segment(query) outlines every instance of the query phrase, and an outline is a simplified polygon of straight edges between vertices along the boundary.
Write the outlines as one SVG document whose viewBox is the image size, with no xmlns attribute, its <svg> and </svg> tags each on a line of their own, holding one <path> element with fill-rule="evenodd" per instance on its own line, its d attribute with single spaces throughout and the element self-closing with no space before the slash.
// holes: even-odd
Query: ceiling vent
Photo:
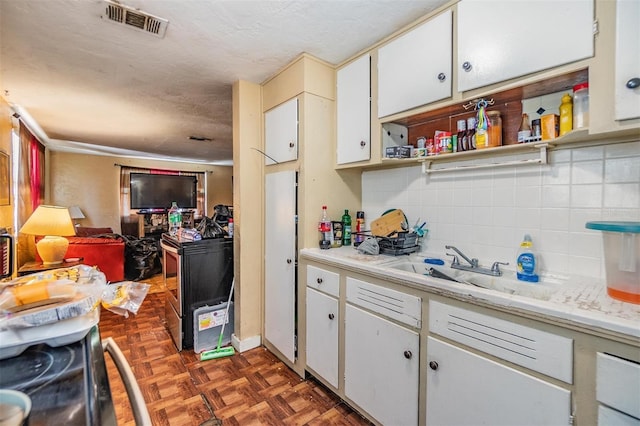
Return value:
<svg viewBox="0 0 640 426">
<path fill-rule="evenodd" d="M 165 19 L 154 16 L 147 13 L 128 6 L 122 5 L 114 1 L 108 0 L 103 0 L 106 4 L 105 12 L 102 17 L 108 19 L 109 21 L 132 27 L 141 31 L 152 34 L 161 38 L 164 37 L 169 21 Z"/>
</svg>

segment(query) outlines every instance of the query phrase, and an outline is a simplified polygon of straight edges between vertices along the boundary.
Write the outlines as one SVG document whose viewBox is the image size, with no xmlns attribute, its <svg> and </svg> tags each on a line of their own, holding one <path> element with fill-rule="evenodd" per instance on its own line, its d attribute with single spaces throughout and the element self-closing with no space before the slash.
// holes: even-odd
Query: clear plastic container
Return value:
<svg viewBox="0 0 640 426">
<path fill-rule="evenodd" d="M 586 228 L 603 231 L 603 238 L 607 288 L 607 293 L 612 298 L 635 304 L 640 304 L 640 222 L 625 222 L 606 221 L 602 222 L 586 222 Z"/>
<path fill-rule="evenodd" d="M 587 128 L 589 124 L 589 87 L 588 82 L 583 82 L 573 87 L 573 129 Z"/>
</svg>

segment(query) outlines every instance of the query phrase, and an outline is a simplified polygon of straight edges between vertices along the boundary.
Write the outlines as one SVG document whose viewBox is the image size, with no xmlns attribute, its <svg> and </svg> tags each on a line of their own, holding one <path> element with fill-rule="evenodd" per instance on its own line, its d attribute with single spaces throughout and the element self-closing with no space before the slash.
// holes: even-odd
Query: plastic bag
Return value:
<svg viewBox="0 0 640 426">
<path fill-rule="evenodd" d="M 136 315 L 140 307 L 148 292 L 151 285 L 129 281 L 107 285 L 102 294 L 102 306 L 109 311 L 128 318 L 130 312 Z"/>
</svg>

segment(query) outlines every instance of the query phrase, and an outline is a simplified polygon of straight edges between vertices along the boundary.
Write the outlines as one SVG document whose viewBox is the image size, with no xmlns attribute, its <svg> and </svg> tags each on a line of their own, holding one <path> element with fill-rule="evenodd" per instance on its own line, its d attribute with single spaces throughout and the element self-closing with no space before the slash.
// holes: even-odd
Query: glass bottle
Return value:
<svg viewBox="0 0 640 426">
<path fill-rule="evenodd" d="M 489 121 L 489 125 L 487 130 L 488 134 L 488 138 L 486 147 L 497 147 L 502 145 L 502 121 L 500 111 L 495 110 L 487 112 L 487 117 Z M 527 126 L 528 124 L 528 117 L 527 119 Z M 529 129 L 529 135 L 530 133 L 530 127 Z"/>
<path fill-rule="evenodd" d="M 350 246 L 351 244 L 351 217 L 349 214 L 348 209 L 345 209 L 344 214 L 342 217 L 343 233 L 343 238 L 342 245 L 345 246 Z"/>
<path fill-rule="evenodd" d="M 354 236 L 354 246 L 357 246 L 364 241 L 364 234 L 363 236 L 364 228 L 364 224 L 365 220 L 364 215 L 364 211 L 357 211 L 356 218 L 356 228 L 355 230 L 356 232 Z"/>
<path fill-rule="evenodd" d="M 466 129 L 467 129 L 466 124 L 466 120 L 462 119 L 457 121 L 457 152 L 461 152 L 467 150 Z"/>
<path fill-rule="evenodd" d="M 517 142 L 522 143 L 526 142 L 531 137 L 532 131 L 529 120 L 529 117 L 527 113 L 523 113 L 520 126 L 517 133 Z"/>
<path fill-rule="evenodd" d="M 466 150 L 472 150 L 476 149 L 476 135 L 475 137 L 476 129 L 476 117 L 471 117 L 467 119 L 467 130 L 465 138 L 467 139 Z"/>
<path fill-rule="evenodd" d="M 566 93 L 561 100 L 561 104 L 559 108 L 560 116 L 559 133 L 559 137 L 569 132 L 573 129 L 573 100 L 570 94 Z"/>
</svg>

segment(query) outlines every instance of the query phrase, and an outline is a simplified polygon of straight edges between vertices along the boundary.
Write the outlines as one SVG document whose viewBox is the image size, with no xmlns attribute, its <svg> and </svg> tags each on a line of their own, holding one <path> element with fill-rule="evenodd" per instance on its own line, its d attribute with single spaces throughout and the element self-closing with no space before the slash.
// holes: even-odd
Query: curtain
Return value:
<svg viewBox="0 0 640 426">
<path fill-rule="evenodd" d="M 197 204 L 195 217 L 199 217 L 206 214 L 205 205 L 205 195 L 204 186 L 205 172 L 195 172 L 157 169 L 139 168 L 125 166 L 121 166 L 120 177 L 120 207 L 121 227 L 125 235 L 124 229 L 133 229 L 130 224 L 137 223 L 137 210 L 130 209 L 130 173 L 137 173 L 160 174 L 188 176 L 194 176 L 197 180 Z"/>
<path fill-rule="evenodd" d="M 37 207 L 44 202 L 45 170 L 44 158 L 46 149 L 21 121 L 20 123 L 19 134 L 19 141 L 20 147 L 19 151 L 18 186 L 17 209 L 18 228 L 19 230 Z M 19 234 L 17 246 L 17 265 L 20 266 L 27 262 L 35 259 L 35 245 L 33 236 Z"/>
</svg>

